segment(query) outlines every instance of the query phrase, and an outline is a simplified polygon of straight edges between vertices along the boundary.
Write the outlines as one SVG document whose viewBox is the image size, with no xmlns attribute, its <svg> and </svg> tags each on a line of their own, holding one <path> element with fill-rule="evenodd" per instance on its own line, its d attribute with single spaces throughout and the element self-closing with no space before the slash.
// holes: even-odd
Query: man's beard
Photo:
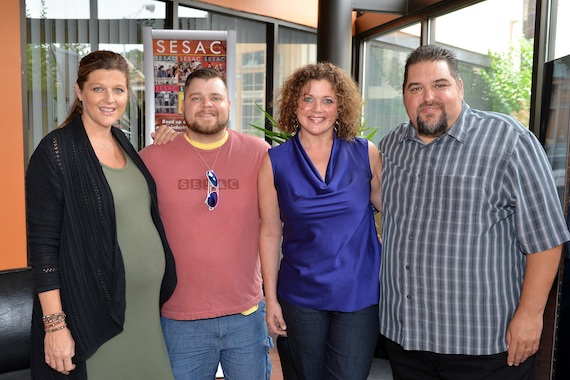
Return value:
<svg viewBox="0 0 570 380">
<path fill-rule="evenodd" d="M 225 129 L 227 124 L 227 119 L 225 123 L 218 123 L 212 128 L 203 127 L 198 123 L 195 122 L 190 124 L 187 124 L 188 129 L 198 134 L 205 135 L 214 135 Z"/>
<path fill-rule="evenodd" d="M 436 120 L 436 119 L 431 118 L 426 121 L 422 120 L 420 116 L 421 114 L 421 110 L 423 107 L 433 105 L 431 104 L 422 104 L 419 108 L 418 115 L 416 121 L 417 122 L 418 134 L 421 135 L 431 137 L 438 137 L 442 135 L 447 131 L 448 127 L 448 121 L 446 112 L 442 105 L 438 104 L 442 108 L 442 113 L 440 118 Z"/>
</svg>

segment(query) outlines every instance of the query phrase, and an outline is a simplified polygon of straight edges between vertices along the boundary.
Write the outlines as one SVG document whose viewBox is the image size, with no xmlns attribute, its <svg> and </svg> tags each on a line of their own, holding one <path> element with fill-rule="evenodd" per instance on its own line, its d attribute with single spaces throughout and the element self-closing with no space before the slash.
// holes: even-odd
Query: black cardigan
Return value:
<svg viewBox="0 0 570 380">
<path fill-rule="evenodd" d="M 75 342 L 75 356 L 76 370 L 66 377 L 51 369 L 44 361 L 44 336 L 40 305 L 36 295 L 32 325 L 32 360 L 31 365 L 33 377 L 40 379 L 86 379 L 85 360 L 94 354 L 99 346 L 122 331 L 125 314 L 125 275 L 122 257 L 118 243 L 112 193 L 97 157 L 89 141 L 80 117 L 76 117 L 70 124 L 49 133 L 40 143 L 31 158 L 26 175 L 26 196 L 29 254 L 37 293 L 60 288 L 63 310 L 67 316 L 67 323 Z M 174 261 L 158 211 L 156 186 L 148 170 L 127 138 L 119 129 L 112 127 L 112 135 L 140 170 L 146 179 L 151 196 L 151 210 L 152 218 L 162 240 L 166 258 L 166 268 L 160 295 L 160 305 L 148 305 L 152 307 L 162 306 L 173 293 L 176 282 Z"/>
</svg>

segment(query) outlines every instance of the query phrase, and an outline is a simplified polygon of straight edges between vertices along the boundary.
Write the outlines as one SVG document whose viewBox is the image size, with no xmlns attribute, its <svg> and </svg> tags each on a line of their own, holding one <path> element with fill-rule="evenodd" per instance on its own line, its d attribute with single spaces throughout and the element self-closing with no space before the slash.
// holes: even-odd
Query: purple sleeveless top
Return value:
<svg viewBox="0 0 570 380">
<path fill-rule="evenodd" d="M 359 138 L 352 142 L 335 138 L 324 182 L 303 148 L 297 134 L 288 141 L 269 150 L 283 225 L 282 259 L 278 279 L 278 295 L 293 305 L 320 310 L 349 312 L 358 310 L 379 303 L 379 274 L 381 247 L 377 237 L 370 198 L 370 181 L 372 177 L 369 160 L 367 140 Z"/>
</svg>

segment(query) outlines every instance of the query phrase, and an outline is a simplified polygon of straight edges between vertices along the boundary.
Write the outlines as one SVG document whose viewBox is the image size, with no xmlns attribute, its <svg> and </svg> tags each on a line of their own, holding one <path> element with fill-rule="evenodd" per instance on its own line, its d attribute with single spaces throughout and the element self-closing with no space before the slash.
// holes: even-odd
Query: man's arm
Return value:
<svg viewBox="0 0 570 380">
<path fill-rule="evenodd" d="M 543 328 L 543 315 L 550 291 L 559 266 L 562 249 L 562 245 L 540 252 L 526 255 L 526 268 L 519 305 L 507 329 L 506 340 L 508 348 L 507 362 L 509 366 L 518 365 L 537 352 Z"/>
</svg>

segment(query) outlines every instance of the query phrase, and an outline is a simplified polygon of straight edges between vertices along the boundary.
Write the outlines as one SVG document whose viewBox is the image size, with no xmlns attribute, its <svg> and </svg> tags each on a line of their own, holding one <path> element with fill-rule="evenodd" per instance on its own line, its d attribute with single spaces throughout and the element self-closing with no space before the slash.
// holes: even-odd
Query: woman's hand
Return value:
<svg viewBox="0 0 570 380">
<path fill-rule="evenodd" d="M 44 340 L 45 360 L 48 365 L 55 370 L 67 376 L 76 366 L 72 361 L 72 359 L 75 355 L 75 344 L 70 331 L 67 327 L 54 332 L 47 332 Z"/>
</svg>

